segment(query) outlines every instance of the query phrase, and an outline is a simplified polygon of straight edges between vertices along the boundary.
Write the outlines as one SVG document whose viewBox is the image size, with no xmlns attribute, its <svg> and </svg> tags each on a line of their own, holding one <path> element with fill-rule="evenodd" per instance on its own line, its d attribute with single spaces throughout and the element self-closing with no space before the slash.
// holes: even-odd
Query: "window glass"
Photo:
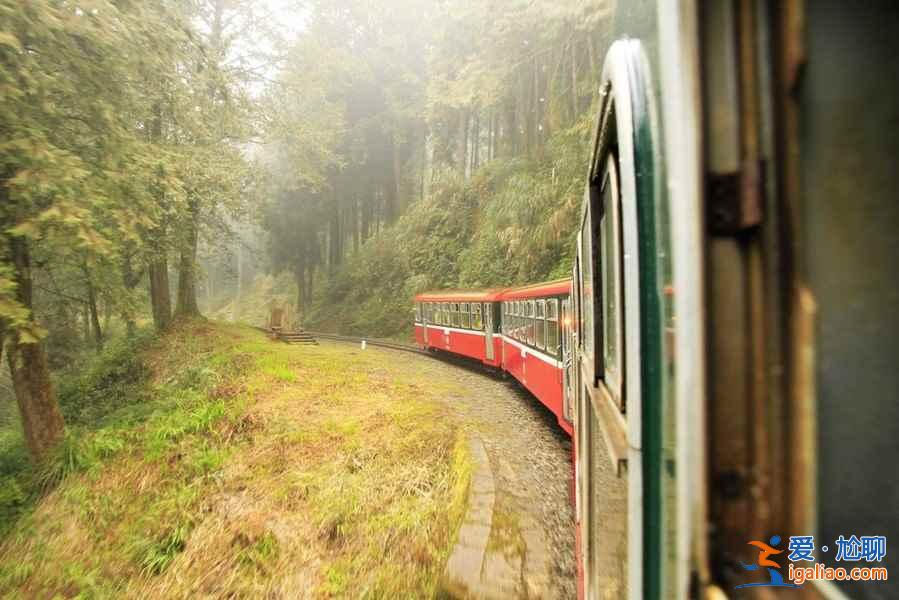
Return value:
<svg viewBox="0 0 899 600">
<path fill-rule="evenodd" d="M 595 366 L 594 339 L 595 332 L 593 319 L 594 309 L 593 271 L 594 265 L 593 255 L 592 216 L 592 202 L 588 202 L 584 221 L 581 232 L 581 257 L 580 261 L 581 273 L 581 300 L 582 334 L 580 338 L 583 351 L 588 361 Z"/>
<path fill-rule="evenodd" d="M 550 299 L 546 301 L 546 348 L 549 353 L 558 356 L 559 354 L 559 324 L 558 299 Z"/>
<path fill-rule="evenodd" d="M 534 345 L 535 341 L 535 300 L 529 300 L 526 305 L 527 317 L 527 343 L 530 345 Z"/>
<path fill-rule="evenodd" d="M 514 301 L 515 318 L 514 319 L 514 328 L 515 326 L 513 337 L 517 340 L 521 340 L 521 332 L 522 318 L 521 301 Z"/>
<path fill-rule="evenodd" d="M 471 306 L 472 311 L 471 314 L 471 325 L 472 329 L 479 331 L 483 329 L 482 314 L 482 303 L 473 303 Z"/>
<path fill-rule="evenodd" d="M 466 329 L 470 328 L 470 303 L 460 303 L 460 326 Z"/>
<path fill-rule="evenodd" d="M 450 322 L 452 327 L 459 327 L 459 303 L 451 303 L 451 309 Z"/>
<path fill-rule="evenodd" d="M 545 349 L 546 345 L 545 332 L 545 313 L 546 301 L 542 299 L 536 301 L 535 326 L 535 343 L 538 348 Z"/>
<path fill-rule="evenodd" d="M 442 303 L 442 324 L 446 326 L 450 326 L 450 318 L 449 303 Z"/>
<path fill-rule="evenodd" d="M 622 304 L 621 297 L 621 240 L 619 204 L 614 169 L 614 161 L 610 157 L 601 194 L 603 213 L 600 223 L 601 246 L 600 267 L 602 291 L 602 339 L 603 377 L 612 395 L 618 402 L 620 408 L 624 410 L 624 403 L 621 393 L 621 372 L 620 365 L 622 316 L 620 308 Z"/>
</svg>

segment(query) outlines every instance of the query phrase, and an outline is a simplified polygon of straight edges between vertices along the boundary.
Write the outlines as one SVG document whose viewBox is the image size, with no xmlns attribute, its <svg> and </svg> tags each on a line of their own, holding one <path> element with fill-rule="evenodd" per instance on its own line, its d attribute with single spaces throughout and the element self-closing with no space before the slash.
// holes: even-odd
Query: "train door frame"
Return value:
<svg viewBox="0 0 899 600">
<path fill-rule="evenodd" d="M 495 359 L 495 352 L 493 340 L 494 324 L 494 303 L 490 302 L 484 302 L 482 305 L 482 310 L 484 314 L 485 340 L 485 356 L 487 360 L 494 361 Z"/>
<path fill-rule="evenodd" d="M 657 176 L 660 161 L 657 126 L 648 62 L 638 39 L 620 39 L 612 44 L 605 58 L 600 92 L 602 100 L 587 181 L 581 231 L 590 231 L 590 248 L 585 248 L 582 234 L 579 247 L 582 257 L 579 276 L 589 268 L 594 289 L 586 291 L 593 304 L 592 354 L 579 352 L 578 365 L 580 379 L 578 407 L 580 482 L 579 494 L 591 504 L 596 501 L 589 479 L 593 476 L 592 455 L 595 434 L 588 431 L 591 427 L 600 434 L 617 473 L 626 473 L 626 566 L 614 576 L 623 578 L 629 598 L 661 597 L 661 512 L 660 417 L 662 394 L 660 367 L 662 354 L 661 303 L 658 297 L 659 248 L 656 221 L 661 194 Z M 621 281 L 624 310 L 620 326 L 626 341 L 621 355 L 622 381 L 626 396 L 626 417 L 603 378 L 601 317 L 602 281 L 597 262 L 602 246 L 599 229 L 604 191 L 603 187 L 611 161 L 616 162 L 620 195 L 611 201 L 620 202 L 621 224 Z M 599 594 L 595 561 L 591 528 L 600 516 L 593 514 L 585 532 L 585 597 L 592 598 Z M 586 319 L 583 312 L 591 308 L 581 303 L 581 325 Z M 593 513 L 593 508 L 580 506 L 580 513 Z M 580 296 L 586 297 L 583 279 L 580 284 Z M 578 339 L 579 348 L 585 348 L 585 337 Z"/>
<path fill-rule="evenodd" d="M 677 505 L 673 516 L 676 538 L 665 543 L 673 546 L 674 563 L 669 565 L 675 598 L 714 597 L 715 591 L 708 589 L 710 582 L 707 545 L 706 408 L 707 391 L 705 299 L 704 192 L 702 142 L 702 125 L 698 7 L 694 1 L 682 3 L 658 3 L 657 10 L 661 96 L 665 167 L 673 281 L 670 293 L 675 303 L 676 320 L 670 351 L 674 368 L 674 425 Z"/>
<path fill-rule="evenodd" d="M 560 335 L 561 352 L 560 356 L 562 367 L 563 411 L 564 418 L 571 424 L 574 420 L 574 415 L 572 399 L 572 355 L 571 351 L 573 330 L 571 318 L 572 304 L 571 296 L 561 299 L 559 320 L 561 324 Z"/>
<path fill-rule="evenodd" d="M 429 349 L 428 328 L 430 310 L 430 306 L 431 306 L 429 302 L 421 302 L 422 310 L 421 317 L 423 337 L 423 345 L 425 349 Z"/>
</svg>

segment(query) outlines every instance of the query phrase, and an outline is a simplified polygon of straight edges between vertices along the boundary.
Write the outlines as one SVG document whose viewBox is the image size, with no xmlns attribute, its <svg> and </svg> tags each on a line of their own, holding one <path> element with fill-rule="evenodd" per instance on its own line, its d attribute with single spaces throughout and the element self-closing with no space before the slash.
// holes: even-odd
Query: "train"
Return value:
<svg viewBox="0 0 899 600">
<path fill-rule="evenodd" d="M 608 22 L 590 154 L 584 156 L 584 193 L 570 279 L 522 287 L 487 290 L 428 292 L 415 297 L 415 337 L 421 347 L 464 355 L 511 374 L 555 414 L 560 427 L 572 436 L 579 598 L 717 599 L 780 594 L 837 600 L 899 598 L 899 470 L 899 269 L 899 168 L 899 70 L 899 17 L 895 3 L 880 0 L 864 3 L 742 0 L 607 2 Z"/>
</svg>

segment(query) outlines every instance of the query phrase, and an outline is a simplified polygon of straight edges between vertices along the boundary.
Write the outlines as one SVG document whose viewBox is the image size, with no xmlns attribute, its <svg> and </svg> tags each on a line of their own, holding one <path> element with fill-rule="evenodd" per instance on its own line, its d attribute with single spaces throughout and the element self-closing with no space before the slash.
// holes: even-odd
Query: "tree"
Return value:
<svg viewBox="0 0 899 600">
<path fill-rule="evenodd" d="M 151 4 L 98 1 L 83 9 L 75 3 L 22 2 L 0 0 L 0 14 L 5 15 L 0 36 L 0 74 L 5 104 L 0 119 L 0 230 L 1 286 L 0 322 L 28 446 L 36 460 L 42 460 L 63 435 L 64 426 L 50 377 L 42 330 L 34 310 L 35 275 L 69 250 L 81 252 L 86 283 L 93 287 L 89 256 L 110 256 L 115 248 L 104 232 L 104 217 L 114 213 L 131 216 L 140 211 L 145 196 L 125 198 L 118 194 L 124 179 L 145 177 L 152 168 L 154 152 L 138 135 L 148 122 L 138 74 L 159 68 L 183 34 L 182 28 L 169 26 L 179 20 L 168 3 Z M 93 328 L 100 337 L 96 289 L 87 289 L 87 302 L 93 305 Z M 34 264 L 35 248 L 47 257 L 48 264 Z"/>
</svg>

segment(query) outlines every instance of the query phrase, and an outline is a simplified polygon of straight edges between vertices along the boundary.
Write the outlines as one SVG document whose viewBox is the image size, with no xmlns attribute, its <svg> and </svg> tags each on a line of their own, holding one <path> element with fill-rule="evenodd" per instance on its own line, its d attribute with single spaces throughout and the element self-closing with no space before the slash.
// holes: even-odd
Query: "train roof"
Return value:
<svg viewBox="0 0 899 600">
<path fill-rule="evenodd" d="M 513 288 L 508 288 L 502 292 L 502 299 L 518 299 L 547 296 L 566 295 L 570 294 L 571 283 L 571 279 L 567 278 L 548 282 L 539 283 L 521 287 Z"/>
<path fill-rule="evenodd" d="M 500 296 L 504 290 L 500 288 L 498 289 L 474 290 L 445 290 L 426 292 L 417 295 L 414 299 L 418 302 L 429 302 L 438 301 L 445 302 L 468 301 L 498 301 Z"/>
</svg>

